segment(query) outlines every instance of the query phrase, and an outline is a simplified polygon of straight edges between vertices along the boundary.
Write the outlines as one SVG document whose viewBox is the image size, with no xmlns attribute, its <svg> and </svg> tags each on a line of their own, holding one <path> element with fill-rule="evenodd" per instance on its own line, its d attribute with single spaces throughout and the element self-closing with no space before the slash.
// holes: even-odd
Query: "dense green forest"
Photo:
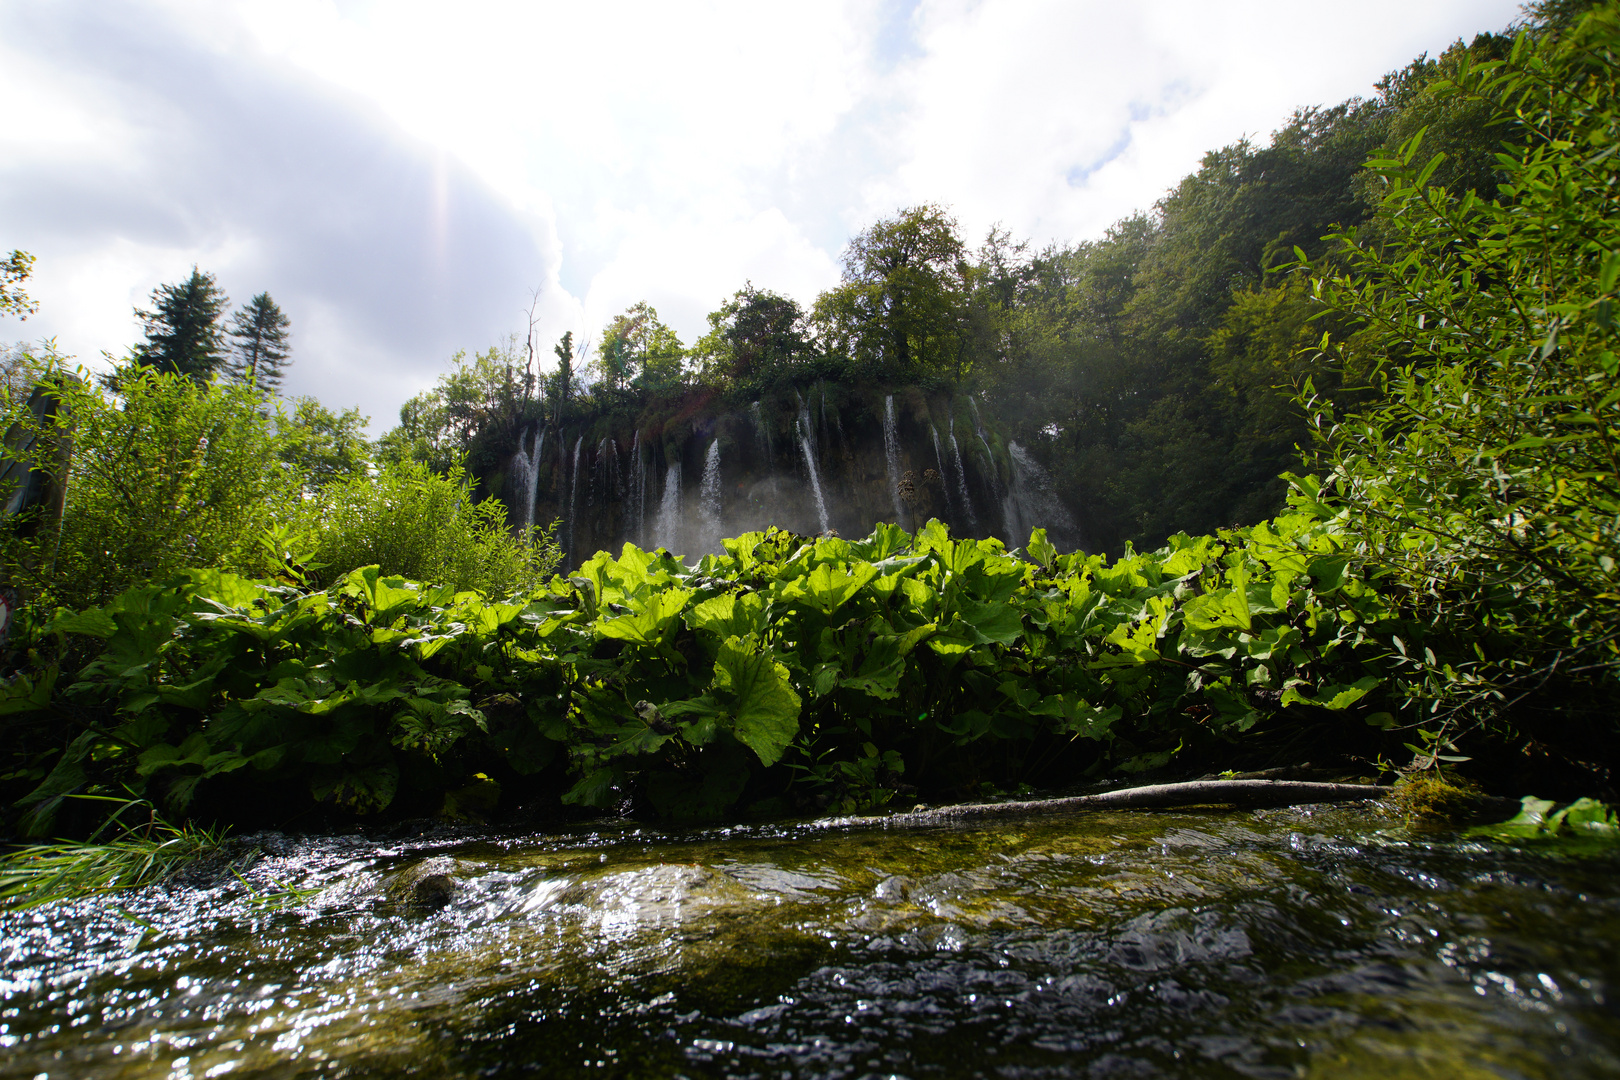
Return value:
<svg viewBox="0 0 1620 1080">
<path fill-rule="evenodd" d="M 100 814 L 84 797 L 145 799 L 173 814 L 240 822 L 387 812 L 475 818 L 501 810 L 619 805 L 677 817 L 860 808 L 1138 772 L 1285 765 L 1322 755 L 1352 772 L 1455 770 L 1504 791 L 1540 784 L 1607 796 L 1616 746 L 1620 505 L 1614 306 L 1620 292 L 1619 11 L 1546 4 L 1513 34 L 1488 34 L 1385 78 L 1373 99 L 1299 113 L 1263 148 L 1243 143 L 1214 153 L 1155 208 L 1093 242 L 1035 252 L 998 233 L 970 253 L 943 207 L 914 207 L 851 241 L 842 283 L 806 310 L 748 285 L 710 317 L 710 332 L 688 348 L 643 304 L 614 320 L 591 349 L 564 338 L 545 372 L 534 336 L 458 361 L 373 448 L 319 403 L 283 403 L 239 367 L 160 363 L 147 348 L 96 387 L 40 357 L 14 357 L 12 436 L 45 481 L 72 416 L 72 500 L 25 515 L 0 554 L 23 604 L 1 706 L 9 819 L 26 835 L 93 826 Z M 1063 492 L 1086 507 L 1094 552 L 1059 552 L 1045 534 L 963 539 L 936 523 L 880 526 L 863 540 L 754 531 L 691 564 L 629 545 L 552 576 L 561 555 L 545 528 L 510 529 L 511 501 L 477 500 L 534 425 L 745 404 L 795 388 L 855 383 L 957 393 L 1040 453 Z M 262 299 L 241 326 L 278 327 Z"/>
</svg>

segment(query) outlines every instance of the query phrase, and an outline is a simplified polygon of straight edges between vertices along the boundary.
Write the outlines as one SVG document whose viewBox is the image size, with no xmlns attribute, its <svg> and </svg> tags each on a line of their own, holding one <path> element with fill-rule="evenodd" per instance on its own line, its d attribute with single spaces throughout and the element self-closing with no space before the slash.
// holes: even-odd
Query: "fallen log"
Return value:
<svg viewBox="0 0 1620 1080">
<path fill-rule="evenodd" d="M 1114 790 L 1095 794 L 1040 800 L 969 804 L 923 809 L 884 817 L 839 818 L 827 823 L 833 825 L 913 825 L 1054 815 L 1089 810 L 1185 807 L 1207 805 L 1228 805 L 1254 808 L 1378 799 L 1388 796 L 1394 789 L 1388 786 L 1276 780 L 1201 780 Z"/>
</svg>

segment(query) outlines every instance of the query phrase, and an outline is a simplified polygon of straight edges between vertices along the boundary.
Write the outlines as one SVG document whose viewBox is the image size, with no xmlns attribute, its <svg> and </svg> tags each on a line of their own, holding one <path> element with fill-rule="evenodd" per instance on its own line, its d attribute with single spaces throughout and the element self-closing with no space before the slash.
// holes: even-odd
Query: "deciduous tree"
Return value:
<svg viewBox="0 0 1620 1080">
<path fill-rule="evenodd" d="M 825 343 L 859 361 L 881 361 L 899 374 L 919 368 L 961 376 L 965 365 L 965 324 L 969 269 L 955 221 L 940 206 L 924 205 L 902 211 L 897 217 L 879 222 L 853 238 L 843 254 L 843 284 L 819 297 L 813 315 Z"/>
<path fill-rule="evenodd" d="M 0 315 L 11 314 L 25 321 L 28 315 L 38 312 L 38 305 L 27 295 L 22 286 L 31 274 L 34 258 L 31 254 L 18 250 L 13 250 L 8 258 L 0 262 Z"/>
</svg>

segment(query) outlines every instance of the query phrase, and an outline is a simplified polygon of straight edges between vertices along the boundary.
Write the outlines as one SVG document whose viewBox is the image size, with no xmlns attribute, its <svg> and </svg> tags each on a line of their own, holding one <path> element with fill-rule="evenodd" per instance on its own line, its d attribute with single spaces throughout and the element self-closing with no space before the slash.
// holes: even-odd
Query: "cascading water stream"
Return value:
<svg viewBox="0 0 1620 1080">
<path fill-rule="evenodd" d="M 765 426 L 760 402 L 756 400 L 749 409 L 756 435 L 761 460 L 765 463 L 766 472 L 771 484 L 772 493 L 776 493 L 777 485 L 774 467 L 773 449 L 770 434 Z"/>
<path fill-rule="evenodd" d="M 830 524 L 814 451 L 814 445 L 807 431 L 808 423 L 808 416 L 801 413 L 801 421 L 796 421 L 796 432 L 806 463 L 818 515 L 821 533 L 825 534 L 830 531 Z"/>
<path fill-rule="evenodd" d="M 1125 811 L 929 827 L 832 819 L 693 827 L 637 820 L 372 837 L 262 833 L 233 839 L 229 875 L 206 863 L 170 882 L 38 907 L 0 906 L 5 988 L 2 1073 L 15 1077 L 472 1076 L 1148 1076 L 1521 1077 L 1525 1080 L 1611 1080 L 1620 1070 L 1614 990 L 1620 981 L 1620 904 L 1612 855 L 1573 855 L 1431 831 L 1408 834 L 1395 818 L 1366 810 L 1316 807 L 1259 811 Z"/>
<path fill-rule="evenodd" d="M 810 458 L 814 459 L 817 447 L 809 406 L 804 400 L 800 397 L 798 416 L 798 432 L 800 440 L 808 445 Z"/>
<path fill-rule="evenodd" d="M 958 488 L 958 495 L 970 527 L 976 530 L 978 526 L 977 518 L 966 483 L 965 471 L 959 447 L 954 432 L 954 415 L 949 421 L 949 442 L 952 447 Z"/>
<path fill-rule="evenodd" d="M 537 475 L 537 462 L 533 459 L 532 444 L 530 452 L 523 449 L 523 437 L 521 432 L 518 439 L 518 448 L 512 457 L 509 471 L 511 483 L 514 490 L 526 494 L 532 487 L 530 480 L 532 476 Z M 532 522 L 532 500 L 526 499 L 521 493 L 516 505 L 509 505 L 509 517 L 516 517 L 520 535 L 526 535 Z"/>
<path fill-rule="evenodd" d="M 639 545 L 645 545 L 645 530 L 646 469 L 642 459 L 638 429 L 633 440 L 631 454 L 631 515 L 633 542 Z"/>
<path fill-rule="evenodd" d="M 1021 518 L 1021 528 L 1044 528 L 1048 530 L 1050 540 L 1063 548 L 1079 547 L 1082 543 L 1081 527 L 1054 492 L 1051 477 L 1017 441 L 1009 441 L 1008 449 L 1012 467 L 1013 484 L 1007 502 Z"/>
<path fill-rule="evenodd" d="M 906 517 L 900 494 L 899 482 L 900 478 L 899 455 L 895 406 L 893 395 L 886 395 L 883 429 L 883 433 L 888 480 L 895 513 L 895 522 L 903 527 L 907 525 Z"/>
<path fill-rule="evenodd" d="M 537 498 L 541 458 L 543 452 L 546 430 L 542 424 L 533 438 L 529 460 L 523 519 L 526 534 L 534 527 L 534 510 Z"/>
<path fill-rule="evenodd" d="M 659 512 L 655 526 L 653 542 L 655 546 L 674 551 L 679 547 L 678 537 L 681 509 L 680 466 L 678 462 L 673 462 L 668 467 L 664 482 Z"/>
<path fill-rule="evenodd" d="M 570 504 L 567 552 L 571 562 L 577 562 L 576 539 L 576 530 L 579 512 L 579 477 L 583 439 L 583 435 L 577 437 L 574 449 L 570 485 Z"/>
<path fill-rule="evenodd" d="M 950 473 L 946 465 L 936 427 L 931 422 L 930 431 L 938 465 L 938 473 L 945 502 L 947 519 L 953 516 L 953 504 L 949 477 Z"/>
<path fill-rule="evenodd" d="M 702 529 L 701 546 L 705 552 L 719 553 L 723 550 L 721 544 L 723 524 L 723 513 L 721 483 L 721 453 L 719 440 L 715 439 L 710 445 L 707 453 L 700 491 L 700 514 Z"/>
</svg>

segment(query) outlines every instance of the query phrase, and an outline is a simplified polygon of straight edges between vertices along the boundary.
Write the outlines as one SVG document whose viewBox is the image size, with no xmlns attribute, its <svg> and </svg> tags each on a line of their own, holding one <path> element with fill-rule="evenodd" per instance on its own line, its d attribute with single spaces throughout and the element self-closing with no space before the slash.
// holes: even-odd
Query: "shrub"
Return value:
<svg viewBox="0 0 1620 1080">
<path fill-rule="evenodd" d="M 419 462 L 403 461 L 385 466 L 376 477 L 358 476 L 331 483 L 305 507 L 312 535 L 308 551 L 318 577 L 332 582 L 358 567 L 376 565 L 385 573 L 497 595 L 538 585 L 555 570 L 561 556 L 548 531 L 537 531 L 529 541 L 508 532 L 505 507 L 495 499 L 474 502 L 470 482 L 459 466 L 443 477 Z"/>
<path fill-rule="evenodd" d="M 202 384 L 184 376 L 145 368 L 126 369 L 117 374 L 115 396 L 62 370 L 57 358 L 49 357 L 38 366 L 38 385 L 52 387 L 59 404 L 44 439 L 72 438 L 72 455 L 61 527 L 37 532 L 12 527 L 0 539 L 0 570 L 37 608 L 48 611 L 58 605 L 80 608 L 104 602 L 135 584 L 164 579 L 187 567 L 236 568 L 253 563 L 260 534 L 297 505 L 299 483 L 278 461 L 273 421 L 259 409 L 260 398 L 246 387 Z M 17 403 L 10 418 L 21 427 L 43 423 Z"/>
</svg>

